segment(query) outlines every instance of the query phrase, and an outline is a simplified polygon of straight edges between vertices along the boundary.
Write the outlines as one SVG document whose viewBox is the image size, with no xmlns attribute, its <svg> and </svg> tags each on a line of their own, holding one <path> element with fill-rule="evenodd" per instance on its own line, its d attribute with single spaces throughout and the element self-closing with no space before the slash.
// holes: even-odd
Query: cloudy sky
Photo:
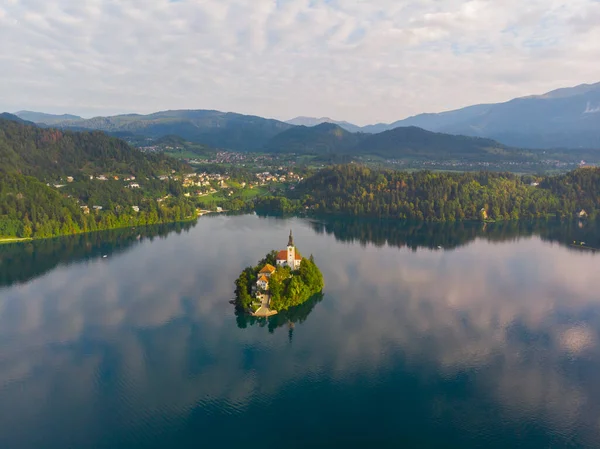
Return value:
<svg viewBox="0 0 600 449">
<path fill-rule="evenodd" d="M 0 5 L 0 110 L 15 111 L 25 109 L 56 113 L 69 112 L 88 116 L 129 112 L 145 113 L 167 109 L 217 109 L 287 119 L 298 115 L 329 116 L 362 124 L 393 121 L 416 113 L 441 111 L 476 103 L 504 101 L 514 97 L 548 91 L 555 88 L 600 81 L 598 59 L 600 52 L 600 0 L 585 0 L 331 0 L 1 0 Z"/>
</svg>

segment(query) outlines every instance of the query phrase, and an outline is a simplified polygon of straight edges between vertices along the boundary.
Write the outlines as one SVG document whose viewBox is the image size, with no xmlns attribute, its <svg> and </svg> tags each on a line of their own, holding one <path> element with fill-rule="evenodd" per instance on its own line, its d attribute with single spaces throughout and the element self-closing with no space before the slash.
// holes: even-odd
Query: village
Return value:
<svg viewBox="0 0 600 449">
<path fill-rule="evenodd" d="M 47 185 L 64 191 L 65 196 L 74 197 L 83 184 L 99 182 L 105 183 L 117 183 L 125 190 L 139 191 L 141 195 L 136 195 L 135 198 L 148 197 L 148 191 L 153 192 L 157 190 L 157 181 L 175 183 L 179 185 L 176 195 L 181 195 L 188 198 L 197 198 L 199 202 L 198 215 L 202 215 L 210 212 L 224 212 L 223 204 L 234 199 L 246 200 L 255 197 L 268 194 L 273 194 L 282 189 L 295 189 L 296 184 L 305 179 L 290 169 L 275 166 L 273 170 L 256 173 L 244 172 L 242 176 L 237 171 L 233 176 L 226 171 L 222 173 L 213 173 L 206 171 L 182 174 L 174 171 L 151 178 L 147 177 L 139 178 L 131 174 L 114 174 L 104 173 L 98 174 L 65 176 Z M 86 215 L 93 211 L 98 212 L 106 208 L 107 204 L 80 204 L 81 211 Z M 173 197 L 172 192 L 165 195 L 154 196 L 154 200 L 161 203 Z M 131 211 L 140 213 L 140 206 L 136 204 L 131 204 Z"/>
</svg>

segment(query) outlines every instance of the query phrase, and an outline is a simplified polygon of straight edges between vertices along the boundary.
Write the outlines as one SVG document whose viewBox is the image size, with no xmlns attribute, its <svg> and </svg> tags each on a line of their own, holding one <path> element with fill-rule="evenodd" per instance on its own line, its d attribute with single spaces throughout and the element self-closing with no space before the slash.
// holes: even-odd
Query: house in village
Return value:
<svg viewBox="0 0 600 449">
<path fill-rule="evenodd" d="M 268 290 L 269 279 L 276 270 L 276 268 L 270 264 L 266 264 L 258 273 L 257 288 L 264 290 Z"/>
</svg>

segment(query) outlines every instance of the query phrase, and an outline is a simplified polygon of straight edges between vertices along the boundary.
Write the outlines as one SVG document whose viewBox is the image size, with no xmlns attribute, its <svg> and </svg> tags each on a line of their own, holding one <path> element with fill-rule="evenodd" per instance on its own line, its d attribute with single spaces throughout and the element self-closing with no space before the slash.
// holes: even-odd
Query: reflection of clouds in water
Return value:
<svg viewBox="0 0 600 449">
<path fill-rule="evenodd" d="M 492 244 L 480 240 L 451 252 L 425 251 L 337 243 L 332 236 L 316 235 L 305 223 L 247 217 L 202 219 L 192 232 L 143 243 L 118 257 L 61 268 L 28 284 L 7 289 L 0 300 L 0 399 L 16 400 L 16 384 L 27 384 L 20 392 L 22 404 L 36 403 L 43 394 L 42 411 L 59 401 L 58 391 L 65 394 L 64 408 L 104 400 L 97 396 L 106 387 L 97 376 L 105 354 L 94 345 L 109 345 L 111 356 L 117 359 L 118 381 L 129 406 L 147 414 L 184 413 L 196 406 L 224 400 L 232 414 L 242 410 L 251 398 L 267 400 L 286 384 L 308 377 L 330 377 L 344 383 L 357 373 L 375 373 L 396 362 L 394 355 L 401 352 L 410 365 L 433 364 L 446 377 L 468 369 L 486 374 L 475 377 L 479 387 L 493 395 L 506 409 L 518 414 L 531 410 L 548 414 L 568 427 L 577 419 L 591 388 L 556 368 L 565 358 L 598 352 L 594 323 L 580 324 L 584 310 L 598 306 L 590 292 L 600 291 L 600 278 L 593 272 L 594 256 L 543 243 L 534 238 L 507 244 Z M 325 275 L 326 297 L 296 334 L 291 347 L 281 332 L 269 335 L 264 328 L 237 329 L 228 300 L 232 297 L 233 282 L 240 270 L 274 247 L 284 246 L 290 224 L 303 254 L 314 254 Z M 31 422 L 33 410 L 25 405 L 2 423 Z M 532 335 L 546 335 L 545 343 L 523 337 L 521 329 Z M 62 383 L 75 377 L 72 392 Z M 0 406 L 0 418 L 8 418 L 8 410 Z M 562 314 L 579 322 L 560 322 Z M 600 417 L 596 400 L 590 410 Z"/>
<path fill-rule="evenodd" d="M 579 325 L 567 329 L 561 333 L 559 342 L 562 348 L 571 354 L 579 354 L 596 345 L 596 335 L 594 331 L 587 326 L 583 325 Z"/>
<path fill-rule="evenodd" d="M 557 313 L 568 313 L 576 316 L 585 308 L 598 306 L 591 294 L 599 290 L 600 282 L 590 263 L 593 258 L 557 247 L 542 246 L 536 238 L 513 245 L 496 246 L 490 250 L 488 244 L 480 241 L 452 253 L 420 252 L 407 257 L 387 251 L 366 251 L 361 256 L 358 271 L 369 274 L 357 282 L 349 281 L 344 287 L 366 303 L 373 296 L 378 297 L 373 311 L 363 303 L 338 301 L 339 306 L 328 323 L 331 328 L 340 328 L 346 320 L 360 320 L 360 334 L 347 339 L 345 334 L 334 345 L 340 362 L 345 359 L 360 360 L 369 365 L 386 363 L 387 357 L 381 350 L 386 344 L 396 346 L 414 361 L 428 360 L 437 364 L 439 369 L 452 374 L 465 369 L 485 370 L 488 365 L 501 358 L 501 365 L 477 380 L 485 382 L 484 389 L 493 392 L 509 408 L 535 408 L 540 412 L 546 411 L 562 419 L 561 425 L 573 425 L 568 419 L 577 417 L 588 386 L 566 378 L 557 368 L 566 349 L 570 354 L 580 343 L 590 350 L 596 341 L 590 329 L 567 330 L 568 340 L 551 341 L 543 356 L 531 359 L 520 356 L 521 352 L 536 350 L 540 343 L 513 338 L 509 340 L 511 326 L 520 322 L 532 334 L 552 334 Z M 345 280 L 342 275 L 335 286 L 341 289 L 333 295 L 342 294 L 341 282 Z M 598 416 L 598 403 L 593 411 Z M 339 368 L 343 374 L 344 363 Z"/>
</svg>

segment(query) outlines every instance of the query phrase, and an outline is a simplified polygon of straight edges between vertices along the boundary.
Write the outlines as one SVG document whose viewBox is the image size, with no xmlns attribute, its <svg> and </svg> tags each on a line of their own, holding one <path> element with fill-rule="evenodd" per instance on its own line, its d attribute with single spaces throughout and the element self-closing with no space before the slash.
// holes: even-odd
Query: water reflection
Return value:
<svg viewBox="0 0 600 449">
<path fill-rule="evenodd" d="M 467 244 L 478 238 L 496 242 L 500 242 L 538 236 L 545 240 L 561 244 L 576 250 L 585 250 L 595 252 L 600 249 L 600 222 L 574 221 L 561 222 L 554 220 L 524 221 L 513 221 L 493 223 L 464 222 L 446 223 L 420 223 L 400 222 L 393 220 L 384 220 L 344 217 L 333 217 L 322 220 L 312 220 L 312 226 L 315 232 L 333 234 L 338 240 L 346 242 L 372 243 L 378 246 L 388 245 L 402 248 L 407 247 L 415 251 L 420 248 L 437 249 L 453 249 Z"/>
<path fill-rule="evenodd" d="M 131 228 L 127 228 L 82 234 L 74 236 L 0 245 L 0 287 L 12 285 L 16 283 L 23 283 L 42 275 L 61 265 L 91 260 L 105 256 L 109 257 L 127 251 L 130 247 L 147 239 L 151 241 L 156 237 L 165 238 L 172 232 L 188 231 L 193 226 L 191 222 Z"/>
<path fill-rule="evenodd" d="M 268 318 L 257 318 L 236 307 L 235 310 L 236 322 L 239 329 L 244 329 L 250 326 L 254 326 L 267 327 L 269 332 L 272 333 L 278 328 L 287 326 L 289 331 L 289 338 L 291 342 L 295 325 L 303 323 L 308 317 L 318 303 L 322 301 L 325 296 L 321 293 L 313 296 L 303 304 L 278 313 L 278 314 Z"/>
<path fill-rule="evenodd" d="M 600 278 L 597 274 L 598 256 L 551 243 L 580 231 L 572 229 L 543 229 L 543 237 L 499 231 L 503 238 L 456 238 L 457 230 L 444 237 L 430 230 L 381 229 L 375 226 L 240 216 L 203 219 L 189 232 L 141 244 L 107 259 L 62 266 L 26 283 L 3 289 L 0 298 L 0 446 L 9 448 L 223 446 L 280 447 L 282 440 L 289 447 L 374 444 L 378 447 L 397 447 L 399 438 L 409 447 L 597 447 L 599 443 L 600 395 L 597 379 L 600 374 Z M 241 270 L 270 249 L 284 244 L 291 227 L 300 250 L 314 255 L 327 283 L 326 300 L 316 299 L 300 308 L 262 323 L 271 331 L 231 313 L 233 281 Z M 249 440 L 246 433 L 231 430 L 264 426 L 267 422 L 270 438 Z M 454 251 L 411 251 L 415 248 L 435 248 L 443 243 Z M 584 229 L 587 242 L 598 236 Z M 432 243 L 421 237 L 431 232 Z M 362 245 L 349 243 L 360 236 Z"/>
</svg>

